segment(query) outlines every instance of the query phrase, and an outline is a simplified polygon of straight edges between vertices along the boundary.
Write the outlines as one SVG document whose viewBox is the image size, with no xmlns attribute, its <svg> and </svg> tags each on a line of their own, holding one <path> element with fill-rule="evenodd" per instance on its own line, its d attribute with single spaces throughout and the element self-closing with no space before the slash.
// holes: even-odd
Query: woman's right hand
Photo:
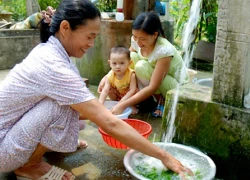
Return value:
<svg viewBox="0 0 250 180">
<path fill-rule="evenodd" d="M 185 178 L 188 174 L 190 176 L 194 176 L 193 172 L 188 168 L 181 164 L 182 163 L 173 157 L 173 156 L 166 152 L 166 156 L 162 159 L 162 163 L 169 169 L 170 169 L 175 172 L 179 174 L 182 178 L 183 179 L 187 179 Z"/>
</svg>

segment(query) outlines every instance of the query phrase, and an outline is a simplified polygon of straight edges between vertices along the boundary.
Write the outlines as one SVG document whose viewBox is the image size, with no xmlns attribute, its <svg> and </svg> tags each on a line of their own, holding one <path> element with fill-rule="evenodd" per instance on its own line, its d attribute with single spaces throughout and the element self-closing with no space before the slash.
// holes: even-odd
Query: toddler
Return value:
<svg viewBox="0 0 250 180">
<path fill-rule="evenodd" d="M 108 61 L 111 68 L 109 72 L 106 77 L 105 84 L 100 95 L 99 100 L 103 105 L 108 95 L 111 100 L 118 101 L 123 101 L 129 98 L 134 95 L 137 91 L 137 85 L 136 78 L 134 70 L 131 69 L 130 66 L 132 62 L 130 58 L 130 50 L 122 46 L 116 46 L 111 49 L 110 56 Z"/>
</svg>

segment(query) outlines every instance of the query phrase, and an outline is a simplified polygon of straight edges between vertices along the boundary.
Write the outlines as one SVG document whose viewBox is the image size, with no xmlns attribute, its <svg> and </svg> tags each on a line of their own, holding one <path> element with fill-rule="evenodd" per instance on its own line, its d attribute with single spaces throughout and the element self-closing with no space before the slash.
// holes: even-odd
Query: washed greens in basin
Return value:
<svg viewBox="0 0 250 180">
<path fill-rule="evenodd" d="M 216 168 L 214 162 L 206 155 L 200 151 L 194 148 L 179 144 L 158 142 L 156 145 L 164 149 L 174 156 L 177 159 L 181 161 L 181 163 L 192 170 L 195 176 L 190 176 L 186 175 L 186 180 L 211 180 L 215 177 Z M 167 180 L 169 179 L 174 180 L 178 180 L 182 178 L 179 175 L 169 170 L 167 170 L 160 160 L 146 155 L 134 150 L 129 150 L 126 154 L 124 158 L 124 164 L 129 173 L 135 178 L 139 180 L 149 180 L 147 179 L 156 180 Z"/>
</svg>

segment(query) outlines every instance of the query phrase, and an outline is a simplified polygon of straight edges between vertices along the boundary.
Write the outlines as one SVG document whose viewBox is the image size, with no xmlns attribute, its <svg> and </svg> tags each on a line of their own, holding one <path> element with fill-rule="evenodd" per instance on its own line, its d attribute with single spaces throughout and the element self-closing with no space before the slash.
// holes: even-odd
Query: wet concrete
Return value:
<svg viewBox="0 0 250 180">
<path fill-rule="evenodd" d="M 76 175 L 76 180 L 130 180 L 131 178 L 125 168 L 123 164 L 123 158 L 127 150 L 123 150 L 115 149 L 105 144 L 98 130 L 97 126 L 93 123 L 87 119 L 85 129 L 79 132 L 79 138 L 87 141 L 89 146 L 85 149 L 80 149 L 75 152 L 71 153 L 54 153 L 56 152 L 47 153 L 44 158 L 47 162 L 54 165 L 72 172 L 72 173 Z M 150 113 L 140 113 L 136 115 L 131 115 L 130 118 L 138 119 L 143 120 L 151 124 L 153 130 L 149 138 L 151 142 L 155 141 L 156 142 L 160 140 L 161 126 L 161 118 L 156 118 L 152 117 Z M 14 173 L 10 172 L 11 173 L 0 173 L 0 180 L 12 180 L 16 179 Z M 199 74 L 201 76 L 195 75 L 200 78 L 212 77 L 211 73 L 204 72 Z M 8 71 L 0 71 L 0 81 L 4 78 Z M 90 85 L 90 89 L 97 97 L 98 95 L 96 92 L 97 87 Z"/>
</svg>

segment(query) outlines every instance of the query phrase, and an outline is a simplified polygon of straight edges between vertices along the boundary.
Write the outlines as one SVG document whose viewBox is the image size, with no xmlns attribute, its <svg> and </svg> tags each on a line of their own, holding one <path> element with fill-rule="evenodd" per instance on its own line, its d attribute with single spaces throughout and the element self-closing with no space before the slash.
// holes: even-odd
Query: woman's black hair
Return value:
<svg viewBox="0 0 250 180">
<path fill-rule="evenodd" d="M 45 23 L 43 18 L 40 23 L 40 38 L 41 42 L 47 42 L 47 41 L 51 35 L 55 35 L 55 33 L 59 30 L 61 22 L 64 20 L 68 21 L 72 30 L 74 30 L 81 25 L 85 25 L 87 21 L 87 20 L 92 19 L 92 20 L 98 17 L 100 18 L 101 16 L 100 12 L 98 9 L 91 1 L 87 0 L 62 0 L 57 9 L 56 10 L 55 14 L 53 15 L 51 24 Z"/>
<path fill-rule="evenodd" d="M 166 37 L 165 36 L 162 26 L 159 16 L 156 12 L 152 11 L 148 12 L 144 12 L 138 15 L 134 21 L 132 25 L 132 29 L 135 30 L 142 30 L 146 32 L 148 34 L 152 35 L 156 32 L 158 32 L 162 37 Z"/>
</svg>

